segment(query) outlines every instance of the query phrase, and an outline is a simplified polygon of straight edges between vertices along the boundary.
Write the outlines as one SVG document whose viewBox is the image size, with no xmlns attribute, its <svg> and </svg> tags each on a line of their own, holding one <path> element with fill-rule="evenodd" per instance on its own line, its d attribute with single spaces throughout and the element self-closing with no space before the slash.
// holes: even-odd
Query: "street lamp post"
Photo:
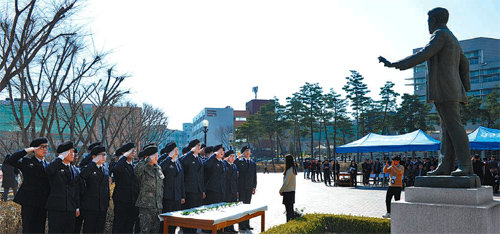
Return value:
<svg viewBox="0 0 500 234">
<path fill-rule="evenodd" d="M 205 120 L 202 121 L 203 130 L 204 136 L 204 144 L 207 145 L 207 135 L 209 123 L 209 121 L 205 119 Z"/>
</svg>

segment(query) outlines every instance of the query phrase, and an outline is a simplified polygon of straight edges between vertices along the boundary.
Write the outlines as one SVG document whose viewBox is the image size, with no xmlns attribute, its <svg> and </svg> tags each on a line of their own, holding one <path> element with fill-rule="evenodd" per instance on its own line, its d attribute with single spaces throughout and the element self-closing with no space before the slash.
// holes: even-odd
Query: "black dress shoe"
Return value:
<svg viewBox="0 0 500 234">
<path fill-rule="evenodd" d="M 250 227 L 247 228 L 250 230 L 254 230 L 254 228 Z"/>
</svg>

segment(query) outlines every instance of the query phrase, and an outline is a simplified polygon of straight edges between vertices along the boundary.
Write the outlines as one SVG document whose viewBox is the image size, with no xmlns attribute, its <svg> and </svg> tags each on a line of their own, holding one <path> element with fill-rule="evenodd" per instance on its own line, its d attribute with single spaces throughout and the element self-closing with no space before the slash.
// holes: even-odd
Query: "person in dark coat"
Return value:
<svg viewBox="0 0 500 234">
<path fill-rule="evenodd" d="M 474 174 L 475 174 L 480 178 L 482 185 L 484 182 L 484 161 L 483 163 L 479 155 L 476 154 L 473 158 L 473 162 L 472 162 Z"/>
<path fill-rule="evenodd" d="M 204 167 L 204 183 L 205 187 L 207 204 L 212 204 L 219 203 L 224 201 L 224 195 L 226 191 L 226 173 L 227 171 L 223 163 L 222 159 L 224 155 L 224 149 L 222 145 L 214 146 L 214 154 L 205 162 Z"/>
<path fill-rule="evenodd" d="M 3 173 L 2 186 L 4 190 L 2 197 L 2 201 L 7 201 L 10 188 L 12 188 L 14 195 L 14 197 L 17 193 L 18 187 L 17 174 L 19 174 L 19 169 L 18 169 L 14 167 L 9 164 L 4 163 L 1 168 Z M 6 158 L 10 156 L 11 155 L 7 155 Z"/>
<path fill-rule="evenodd" d="M 238 191 L 240 200 L 245 204 L 250 204 L 252 196 L 255 192 L 257 184 L 257 176 L 256 163 L 250 159 L 251 151 L 249 146 L 244 146 L 240 151 L 241 154 L 235 162 L 237 166 L 239 171 L 238 184 Z M 249 221 L 248 220 L 239 223 L 239 231 L 248 230 L 254 229 L 249 226 Z"/>
<path fill-rule="evenodd" d="M 104 164 L 106 161 L 106 157 L 105 146 L 93 146 L 90 155 L 91 161 L 84 166 L 81 170 L 80 176 L 85 185 L 85 190 L 81 199 L 81 212 L 83 219 L 83 233 L 104 233 L 107 209 L 109 205 L 110 196 L 109 181 L 109 173 Z"/>
<path fill-rule="evenodd" d="M 139 223 L 138 219 L 139 211 L 135 205 L 140 191 L 139 185 L 139 181 L 135 173 L 132 163 L 136 154 L 135 143 L 126 143 L 117 150 L 116 154 L 121 155 L 120 157 L 112 169 L 112 172 L 114 176 L 115 186 L 113 194 L 114 212 L 114 218 L 112 232 L 115 233 L 132 233 L 134 230 L 134 224 L 138 230 Z"/>
<path fill-rule="evenodd" d="M 184 173 L 182 166 L 178 159 L 179 151 L 177 147 L 176 143 L 172 142 L 166 145 L 164 154 L 169 155 L 162 161 L 160 165 L 164 174 L 165 178 L 163 181 L 164 186 L 163 203 L 163 207 L 162 211 L 163 213 L 176 211 L 181 210 L 181 205 L 185 203 L 185 198 Z M 168 233 L 175 233 L 176 226 L 169 226 Z M 161 232 L 163 229 L 163 221 L 161 224 Z"/>
<path fill-rule="evenodd" d="M 50 190 L 48 179 L 45 169 L 47 163 L 44 159 L 48 150 L 48 140 L 44 137 L 35 139 L 30 143 L 30 147 L 19 151 L 11 155 L 6 157 L 4 163 L 13 166 L 21 171 L 23 175 L 23 182 L 19 190 L 14 199 L 14 202 L 21 205 L 21 210 L 23 233 L 45 233 L 46 228 L 45 227 L 47 212 L 45 207 Z M 29 154 L 31 156 L 24 157 Z"/>
<path fill-rule="evenodd" d="M 235 164 L 234 163 L 235 159 L 234 150 L 230 150 L 225 153 L 224 154 L 224 160 L 223 162 L 226 169 L 227 170 L 226 175 L 226 185 L 225 202 L 236 202 L 238 198 L 238 170 Z M 225 232 L 231 232 L 236 233 L 235 228 L 234 230 L 234 225 L 232 225 L 224 229 Z"/>
<path fill-rule="evenodd" d="M 199 155 L 200 148 L 200 144 L 199 140 L 195 139 L 190 142 L 187 148 L 190 151 L 180 159 L 181 164 L 184 171 L 184 181 L 186 196 L 184 209 L 188 209 L 196 207 L 202 205 L 202 200 L 206 197 L 204 185 L 204 170 L 202 158 Z M 193 229 L 184 228 L 184 233 L 192 233 L 197 231 Z"/>
<path fill-rule="evenodd" d="M 53 161 L 49 163 L 45 170 L 48 176 L 50 187 L 50 193 L 47 202 L 46 207 L 48 211 L 48 215 L 49 233 L 73 233 L 74 231 L 76 217 L 80 215 L 79 169 L 71 164 L 74 159 L 74 147 L 72 141 L 62 143 L 58 146 L 56 151 L 58 155 Z"/>
<path fill-rule="evenodd" d="M 83 155 L 81 160 L 78 166 L 80 170 L 86 165 L 93 160 L 90 154 L 91 150 L 95 147 L 100 145 L 102 143 L 100 142 L 95 142 L 90 144 L 87 148 L 87 152 Z M 83 221 L 83 215 L 79 215 L 81 216 L 76 217 L 75 226 L 75 233 L 80 233 L 82 229 Z M 85 184 L 86 183 L 83 182 L 79 183 L 80 189 L 80 198 L 82 198 L 85 191 Z"/>
<path fill-rule="evenodd" d="M 371 171 L 371 166 L 368 162 L 368 159 L 365 158 L 364 161 L 361 166 L 362 166 L 363 178 L 363 185 L 365 185 L 369 184 L 369 180 Z"/>
<path fill-rule="evenodd" d="M 355 161 L 353 160 L 350 165 L 349 169 L 350 177 L 351 186 L 357 187 L 357 173 L 358 167 Z"/>
<path fill-rule="evenodd" d="M 318 182 L 322 182 L 323 180 L 322 165 L 322 161 L 320 160 L 318 160 L 316 164 L 316 170 L 317 180 Z"/>
<path fill-rule="evenodd" d="M 316 171 L 317 173 L 316 160 L 314 159 L 312 159 L 310 165 L 311 176 L 311 180 L 312 182 L 316 182 Z"/>
<path fill-rule="evenodd" d="M 323 170 L 324 178 L 324 182 L 326 186 L 331 186 L 331 182 L 330 167 L 330 162 L 327 160 L 326 159 L 323 163 Z"/>
</svg>

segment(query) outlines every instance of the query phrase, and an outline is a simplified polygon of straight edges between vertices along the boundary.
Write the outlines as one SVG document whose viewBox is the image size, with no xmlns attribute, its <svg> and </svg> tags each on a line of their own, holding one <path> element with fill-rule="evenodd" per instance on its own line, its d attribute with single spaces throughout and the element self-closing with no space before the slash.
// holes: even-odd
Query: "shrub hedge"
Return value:
<svg viewBox="0 0 500 234">
<path fill-rule="evenodd" d="M 279 234 L 284 233 L 390 233 L 390 220 L 387 219 L 346 215 L 324 214 L 307 214 L 299 218 L 290 221 L 284 224 L 273 227 L 266 231 L 265 233 L 275 233 Z"/>
</svg>

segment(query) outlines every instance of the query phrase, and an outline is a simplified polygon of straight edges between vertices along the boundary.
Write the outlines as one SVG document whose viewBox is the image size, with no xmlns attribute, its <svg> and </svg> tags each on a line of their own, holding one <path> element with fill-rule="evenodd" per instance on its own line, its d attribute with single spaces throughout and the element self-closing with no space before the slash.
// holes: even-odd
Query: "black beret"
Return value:
<svg viewBox="0 0 500 234">
<path fill-rule="evenodd" d="M 175 147 L 177 147 L 176 143 L 174 142 L 170 142 L 165 146 L 164 150 L 166 151 L 164 152 L 168 154 L 175 149 Z"/>
<path fill-rule="evenodd" d="M 95 143 L 91 143 L 87 148 L 88 151 L 90 151 L 95 147 L 101 145 L 101 142 L 93 142 Z"/>
<path fill-rule="evenodd" d="M 65 152 L 71 149 L 75 149 L 74 148 L 73 142 L 69 141 L 62 143 L 57 147 L 57 152 L 56 150 L 57 154 L 59 154 Z"/>
<path fill-rule="evenodd" d="M 201 142 L 197 139 L 195 139 L 190 142 L 189 143 L 187 148 L 190 150 L 198 144 Z"/>
<path fill-rule="evenodd" d="M 160 151 L 160 155 L 162 155 L 166 153 L 166 149 L 164 148 L 163 147 Z"/>
<path fill-rule="evenodd" d="M 35 139 L 30 143 L 30 147 L 38 147 L 42 144 L 44 144 L 48 143 L 48 142 L 47 138 L 43 137 L 40 137 Z"/>
<path fill-rule="evenodd" d="M 213 147 L 211 146 L 207 146 L 205 149 L 205 154 L 207 155 L 213 152 Z"/>
<path fill-rule="evenodd" d="M 141 158 L 152 155 L 158 152 L 158 147 L 155 147 L 157 146 L 149 144 L 151 145 L 149 145 L 142 150 L 139 154 L 139 158 Z"/>
<path fill-rule="evenodd" d="M 250 149 L 250 147 L 248 146 L 243 146 L 240 151 L 240 153 L 244 153 L 245 151 Z"/>
<path fill-rule="evenodd" d="M 230 150 L 226 152 L 225 151 L 224 158 L 228 157 L 233 154 L 234 154 L 234 151 L 232 150 Z"/>
<path fill-rule="evenodd" d="M 127 143 L 123 145 L 116 151 L 116 153 L 119 157 L 120 156 L 126 152 L 127 152 L 134 148 L 135 146 L 135 144 L 133 143 Z"/>
<path fill-rule="evenodd" d="M 215 152 L 219 150 L 219 149 L 223 149 L 224 150 L 223 146 L 222 145 L 222 144 L 218 145 L 217 145 L 213 147 L 213 152 Z"/>
<path fill-rule="evenodd" d="M 105 152 L 105 147 L 101 145 L 99 145 L 94 147 L 93 147 L 91 151 L 90 155 L 97 155 L 103 152 Z"/>
<path fill-rule="evenodd" d="M 206 148 L 206 145 L 205 144 L 201 144 L 200 149 Z"/>
<path fill-rule="evenodd" d="M 191 150 L 187 147 L 184 147 L 182 150 L 182 154 L 185 154 L 189 152 Z"/>
</svg>

